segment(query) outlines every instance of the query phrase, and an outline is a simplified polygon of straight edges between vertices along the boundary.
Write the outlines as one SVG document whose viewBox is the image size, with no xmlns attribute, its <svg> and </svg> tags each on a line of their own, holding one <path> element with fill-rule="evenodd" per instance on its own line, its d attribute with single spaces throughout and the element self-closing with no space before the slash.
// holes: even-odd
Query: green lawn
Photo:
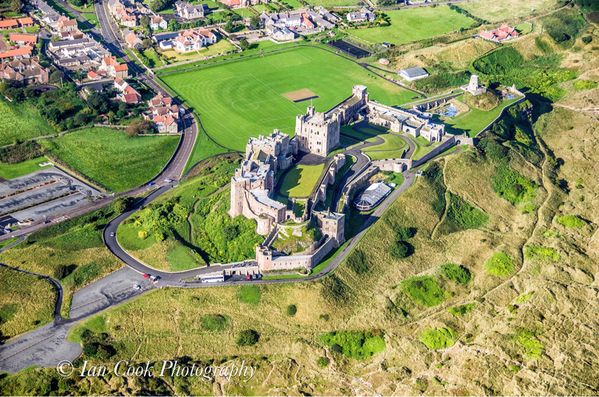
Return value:
<svg viewBox="0 0 599 397">
<path fill-rule="evenodd" d="M 303 7 L 303 5 L 296 0 L 279 0 L 279 3 L 284 4 L 293 9 L 298 9 Z"/>
<path fill-rule="evenodd" d="M 376 142 L 376 139 L 368 135 L 358 131 L 354 129 L 350 126 L 346 125 L 341 127 L 341 133 L 354 138 L 360 141 L 371 142 Z M 367 128 L 363 128 L 359 131 L 364 131 L 373 135 L 377 135 L 383 133 L 379 131 Z"/>
<path fill-rule="evenodd" d="M 39 157 L 34 159 L 28 160 L 20 163 L 14 164 L 8 164 L 0 163 L 0 176 L 8 180 L 16 178 L 48 167 L 49 166 L 41 167 L 38 165 L 42 163 L 49 161 L 44 157 Z"/>
<path fill-rule="evenodd" d="M 286 175 L 281 185 L 280 194 L 289 197 L 308 197 L 318 180 L 324 168 L 324 164 L 313 166 L 307 166 L 299 165 L 290 170 Z"/>
<path fill-rule="evenodd" d="M 39 113 L 36 108 L 25 103 L 17 104 L 10 103 L 2 98 L 0 101 L 0 146 L 11 144 L 17 139 L 23 141 L 40 136 L 57 134 L 46 121 L 45 121 Z"/>
<path fill-rule="evenodd" d="M 403 154 L 404 150 L 400 148 L 400 150 L 375 151 L 364 151 L 365 155 L 366 154 L 373 160 L 394 159 L 401 158 Z"/>
<path fill-rule="evenodd" d="M 206 136 L 202 131 L 199 130 L 195 145 L 194 146 L 185 168 L 184 173 L 190 169 L 196 164 L 202 160 L 215 155 L 222 154 L 228 152 L 227 150 L 215 144 L 210 140 Z"/>
<path fill-rule="evenodd" d="M 416 143 L 416 147 L 414 152 L 411 158 L 414 160 L 420 159 L 422 157 L 426 154 L 433 150 L 435 147 L 439 145 L 439 143 L 436 143 L 430 146 L 426 147 L 420 143 L 417 139 L 411 139 Z M 428 141 L 426 141 L 427 143 L 428 145 Z"/>
<path fill-rule="evenodd" d="M 179 136 L 164 136 L 127 138 L 124 131 L 113 130 L 105 128 L 91 128 L 70 133 L 56 139 L 46 139 L 38 141 L 41 145 L 59 157 L 73 168 L 82 173 L 91 179 L 116 192 L 122 191 L 143 184 L 155 176 L 171 157 L 177 147 Z"/>
<path fill-rule="evenodd" d="M 235 14 L 239 15 L 244 18 L 250 18 L 255 15 L 255 14 L 246 8 L 240 8 L 232 10 Z"/>
<path fill-rule="evenodd" d="M 327 8 L 339 6 L 355 6 L 361 1 L 357 0 L 310 0 L 306 2 L 310 3 L 309 4 L 314 6 L 318 5 L 323 6 Z"/>
<path fill-rule="evenodd" d="M 388 11 L 384 13 L 391 19 L 391 26 L 379 27 L 351 30 L 352 34 L 373 43 L 379 43 L 386 42 L 397 45 L 429 38 L 442 35 L 461 28 L 461 27 L 468 28 L 474 21 L 467 17 L 452 10 L 447 6 L 439 6 L 435 7 L 426 7 Z"/>
<path fill-rule="evenodd" d="M 96 14 L 88 13 L 82 14 L 84 17 L 86 19 L 91 23 L 97 27 L 100 27 L 100 25 Z"/>
<path fill-rule="evenodd" d="M 532 30 L 532 24 L 530 23 L 522 23 L 520 24 L 519 24 L 514 27 L 519 33 L 524 34 L 530 33 Z"/>
<path fill-rule="evenodd" d="M 447 130 L 453 133 L 459 133 L 466 132 L 471 137 L 477 136 L 477 134 L 497 117 L 498 117 L 503 108 L 515 102 L 521 98 L 517 97 L 512 99 L 503 101 L 501 105 L 490 111 L 485 111 L 479 110 L 471 106 L 469 111 L 463 114 L 459 114 L 454 118 L 445 122 L 448 127 L 452 127 Z"/>
<path fill-rule="evenodd" d="M 406 144 L 405 140 L 395 135 L 389 134 L 386 134 L 378 136 L 384 140 L 385 143 L 367 148 L 368 151 L 377 150 L 394 150 L 403 148 Z"/>
<path fill-rule="evenodd" d="M 354 84 L 367 84 L 372 99 L 391 106 L 408 102 L 413 94 L 381 79 L 375 79 L 355 63 L 318 48 L 301 47 L 259 57 L 229 62 L 224 64 L 204 67 L 184 73 L 161 75 L 161 79 L 184 99 L 200 116 L 205 129 L 216 141 L 232 149 L 244 150 L 249 137 L 271 134 L 274 128 L 293 136 L 296 116 L 305 113 L 308 103 L 293 103 L 281 95 L 306 88 L 320 96 L 312 102 L 318 111 L 326 111 L 350 95 Z"/>
<path fill-rule="evenodd" d="M 265 6 L 267 5 L 261 4 L 251 6 L 259 13 L 262 13 L 262 11 L 266 11 L 268 13 L 269 8 Z"/>
<path fill-rule="evenodd" d="M 25 31 L 28 33 L 37 33 L 39 30 L 39 26 L 32 26 L 30 27 L 25 27 Z"/>
</svg>

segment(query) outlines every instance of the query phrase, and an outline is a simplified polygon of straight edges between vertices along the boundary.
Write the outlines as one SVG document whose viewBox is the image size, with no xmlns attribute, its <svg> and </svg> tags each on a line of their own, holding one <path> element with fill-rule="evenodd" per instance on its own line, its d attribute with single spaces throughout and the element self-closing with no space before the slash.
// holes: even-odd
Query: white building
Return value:
<svg viewBox="0 0 599 397">
<path fill-rule="evenodd" d="M 419 79 L 424 78 L 429 76 L 429 73 L 424 69 L 420 67 L 414 67 L 406 69 L 400 70 L 398 74 L 404 79 L 408 81 L 413 81 Z"/>
</svg>

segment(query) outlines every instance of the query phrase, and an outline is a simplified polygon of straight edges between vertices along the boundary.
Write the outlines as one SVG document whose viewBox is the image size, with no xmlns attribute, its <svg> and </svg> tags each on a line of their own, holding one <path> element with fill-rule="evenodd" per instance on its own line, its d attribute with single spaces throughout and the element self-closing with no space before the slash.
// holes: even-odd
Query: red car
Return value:
<svg viewBox="0 0 599 397">
<path fill-rule="evenodd" d="M 251 276 L 249 273 L 247 276 L 247 280 L 251 280 Z"/>
<path fill-rule="evenodd" d="M 143 274 L 143 277 L 146 278 L 150 278 L 150 274 Z"/>
</svg>

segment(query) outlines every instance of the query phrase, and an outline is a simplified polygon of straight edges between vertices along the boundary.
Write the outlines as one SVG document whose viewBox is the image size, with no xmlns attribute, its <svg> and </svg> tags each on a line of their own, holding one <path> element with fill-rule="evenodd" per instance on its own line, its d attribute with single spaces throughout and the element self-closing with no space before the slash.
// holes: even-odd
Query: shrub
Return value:
<svg viewBox="0 0 599 397">
<path fill-rule="evenodd" d="M 256 331 L 249 329 L 248 330 L 244 330 L 239 332 L 238 337 L 235 343 L 239 346 L 250 346 L 254 345 L 258 342 L 259 338 L 259 334 Z"/>
<path fill-rule="evenodd" d="M 224 316 L 219 314 L 208 314 L 201 317 L 200 321 L 205 329 L 216 332 L 219 332 L 225 329 L 228 323 L 228 319 Z"/>
<path fill-rule="evenodd" d="M 410 251 L 409 247 L 405 242 L 401 241 L 395 241 L 391 246 L 390 248 L 392 257 L 399 259 L 401 259 L 405 258 L 410 255 L 409 254 L 409 250 Z"/>
<path fill-rule="evenodd" d="M 524 303 L 530 300 L 533 294 L 533 292 L 529 292 L 531 293 L 524 294 L 516 298 L 516 303 L 519 304 Z"/>
<path fill-rule="evenodd" d="M 259 305 L 261 298 L 261 290 L 259 286 L 253 285 L 244 285 L 239 289 L 238 294 L 238 298 L 240 302 L 247 303 L 253 305 Z"/>
<path fill-rule="evenodd" d="M 470 282 L 472 278 L 469 270 L 460 265 L 455 264 L 451 263 L 446 263 L 448 264 L 441 265 L 438 270 L 439 274 L 445 278 L 459 283 L 466 284 Z"/>
<path fill-rule="evenodd" d="M 475 306 L 475 302 L 467 304 L 461 305 L 460 305 L 452 307 L 446 310 L 449 313 L 455 316 L 459 316 L 464 315 L 470 312 Z"/>
<path fill-rule="evenodd" d="M 578 80 L 573 83 L 574 90 L 585 90 L 597 88 L 598 84 L 597 82 L 588 80 Z"/>
<path fill-rule="evenodd" d="M 54 270 L 54 278 L 58 280 L 60 280 L 66 277 L 69 273 L 68 269 L 65 265 L 59 264 Z"/>
<path fill-rule="evenodd" d="M 494 75 L 502 75 L 507 74 L 513 70 L 520 68 L 524 64 L 524 59 L 520 53 L 515 49 L 511 47 L 504 47 L 485 56 L 474 61 L 473 66 L 479 71 L 485 74 Z"/>
<path fill-rule="evenodd" d="M 324 357 L 319 357 L 316 362 L 319 367 L 324 368 L 328 367 L 330 363 L 330 361 L 328 358 Z"/>
<path fill-rule="evenodd" d="M 525 257 L 528 259 L 542 259 L 549 258 L 555 261 L 559 260 L 559 255 L 555 249 L 547 247 L 539 246 L 527 246 L 525 249 Z"/>
<path fill-rule="evenodd" d="M 97 353 L 98 349 L 97 345 L 92 343 L 84 343 L 83 346 L 83 352 L 86 356 L 91 357 L 95 357 Z"/>
<path fill-rule="evenodd" d="M 577 216 L 569 215 L 566 215 L 562 216 L 558 216 L 556 219 L 557 222 L 562 225 L 569 228 L 582 228 L 586 226 L 586 222 L 578 217 Z"/>
<path fill-rule="evenodd" d="M 506 254 L 502 252 L 497 252 L 489 259 L 485 263 L 484 268 L 488 273 L 499 276 L 505 276 L 511 274 L 515 269 L 515 261 Z"/>
<path fill-rule="evenodd" d="M 356 249 L 348 256 L 347 261 L 348 268 L 355 272 L 356 274 L 361 275 L 365 274 L 369 272 L 369 268 L 366 262 L 366 257 L 361 249 Z"/>
<path fill-rule="evenodd" d="M 534 213 L 535 209 L 536 211 L 536 207 L 534 204 L 530 203 L 523 205 L 520 211 L 522 214 L 529 213 Z"/>
<path fill-rule="evenodd" d="M 322 284 L 321 293 L 324 299 L 330 302 L 335 304 L 342 305 L 348 302 L 349 298 L 347 293 L 345 284 L 335 275 L 333 274 L 323 278 Z"/>
<path fill-rule="evenodd" d="M 418 276 L 404 280 L 401 284 L 401 289 L 411 300 L 420 305 L 430 307 L 438 305 L 444 301 L 444 295 L 435 277 L 429 276 Z"/>
<path fill-rule="evenodd" d="M 524 350 L 524 356 L 528 358 L 535 359 L 540 359 L 544 353 L 544 347 L 542 343 L 536 338 L 536 334 L 521 327 L 517 327 L 514 334 L 509 335 L 510 338 L 515 341 L 518 346 Z"/>
<path fill-rule="evenodd" d="M 522 202 L 531 200 L 534 196 L 537 186 L 532 181 L 518 173 L 505 167 L 498 167 L 497 171 L 491 178 L 491 185 L 494 191 L 501 197 L 515 205 L 519 204 Z"/>
<path fill-rule="evenodd" d="M 146 231 L 138 231 L 138 238 L 143 240 L 147 238 L 148 236 L 148 232 Z"/>
<path fill-rule="evenodd" d="M 381 332 L 369 331 L 371 332 L 357 331 L 342 331 L 338 332 L 331 332 L 319 336 L 319 339 L 327 345 L 330 346 L 333 351 L 344 354 L 345 356 L 357 359 L 361 359 L 369 357 L 384 350 L 386 346 Z"/>
<path fill-rule="evenodd" d="M 455 342 L 458 338 L 458 334 L 450 328 L 441 328 L 437 329 L 427 328 L 425 332 L 420 335 L 420 341 L 426 345 L 430 350 L 436 350 L 453 346 Z"/>
<path fill-rule="evenodd" d="M 584 36 L 586 37 L 582 37 L 582 40 L 585 45 L 590 43 L 592 41 L 592 37 L 590 36 Z"/>
<path fill-rule="evenodd" d="M 289 316 L 293 316 L 297 313 L 297 309 L 296 305 L 288 305 L 286 309 L 286 314 Z"/>
<path fill-rule="evenodd" d="M 455 224 L 460 229 L 476 229 L 486 224 L 489 220 L 489 216 L 466 201 L 459 196 L 456 195 L 449 192 L 449 203 L 446 220 L 449 223 L 446 227 L 448 231 L 456 229 L 451 223 Z"/>
</svg>

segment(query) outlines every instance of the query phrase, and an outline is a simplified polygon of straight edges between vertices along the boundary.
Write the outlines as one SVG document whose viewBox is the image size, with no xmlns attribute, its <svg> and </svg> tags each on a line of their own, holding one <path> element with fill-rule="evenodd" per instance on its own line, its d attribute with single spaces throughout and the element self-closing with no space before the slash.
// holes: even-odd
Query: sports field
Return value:
<svg viewBox="0 0 599 397">
<path fill-rule="evenodd" d="M 388 11 L 384 13 L 391 19 L 391 26 L 350 30 L 351 34 L 359 37 L 373 43 L 379 43 L 386 42 L 397 45 L 429 38 L 445 34 L 455 30 L 459 30 L 461 27 L 468 28 L 474 21 L 467 17 L 452 10 L 447 6 L 438 6 L 436 7 L 426 7 Z M 484 4 L 489 3 L 485 0 Z"/>
<path fill-rule="evenodd" d="M 411 101 L 412 93 L 382 79 L 374 77 L 355 63 L 322 49 L 304 46 L 259 57 L 237 60 L 218 65 L 203 67 L 193 71 L 160 76 L 162 80 L 182 97 L 200 117 L 203 125 L 209 135 L 222 145 L 238 150 L 244 150 L 249 137 L 270 134 L 275 128 L 293 136 L 296 115 L 306 113 L 307 102 L 295 103 L 285 98 L 283 94 L 306 89 L 319 96 L 312 101 L 318 112 L 327 111 L 350 95 L 354 84 L 363 84 L 367 86 L 372 99 L 388 105 L 399 105 Z"/>
<path fill-rule="evenodd" d="M 460 3 L 458 6 L 468 11 L 475 16 L 493 22 L 501 21 L 505 19 L 530 15 L 533 9 L 537 12 L 551 9 L 557 4 L 556 0 L 496 0 L 494 1 L 481 1 Z"/>
</svg>

